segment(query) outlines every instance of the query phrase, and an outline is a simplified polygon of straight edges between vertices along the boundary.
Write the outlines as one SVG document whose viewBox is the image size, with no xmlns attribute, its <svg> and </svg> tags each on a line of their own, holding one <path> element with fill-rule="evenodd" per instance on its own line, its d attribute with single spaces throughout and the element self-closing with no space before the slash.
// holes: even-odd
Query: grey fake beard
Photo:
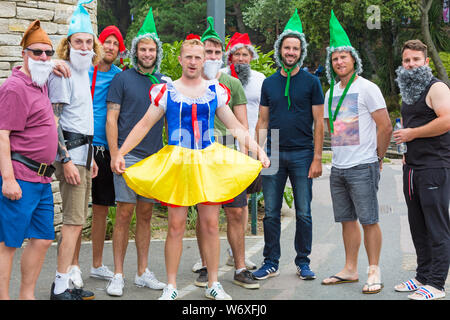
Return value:
<svg viewBox="0 0 450 320">
<path fill-rule="evenodd" d="M 400 92 L 403 102 L 409 105 L 413 104 L 418 101 L 424 91 L 429 84 L 433 76 L 432 71 L 430 67 L 426 65 L 418 67 L 411 69 L 406 69 L 402 66 L 400 66 L 396 69 L 396 73 L 398 77 L 395 80 L 399 86 Z"/>
<path fill-rule="evenodd" d="M 208 79 L 211 80 L 215 79 L 216 78 L 219 71 L 223 64 L 223 61 L 221 60 L 206 60 L 204 64 L 204 67 L 203 72 Z"/>
<path fill-rule="evenodd" d="M 250 78 L 251 70 L 250 65 L 248 64 L 234 64 L 236 73 L 237 73 L 238 77 L 241 82 L 242 86 L 245 87 L 248 83 Z"/>
</svg>

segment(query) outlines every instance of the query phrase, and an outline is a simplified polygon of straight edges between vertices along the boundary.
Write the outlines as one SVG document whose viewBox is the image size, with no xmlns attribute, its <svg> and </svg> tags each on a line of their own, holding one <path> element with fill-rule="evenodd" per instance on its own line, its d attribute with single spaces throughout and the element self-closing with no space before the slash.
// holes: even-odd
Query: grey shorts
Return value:
<svg viewBox="0 0 450 320">
<path fill-rule="evenodd" d="M 114 173 L 113 181 L 114 179 L 115 200 L 118 202 L 132 203 L 136 204 L 138 200 L 139 201 L 147 202 L 152 203 L 156 203 L 159 201 L 141 196 L 136 193 L 126 184 L 125 180 L 122 175 L 118 175 Z M 142 159 L 129 154 L 124 156 L 126 168 L 127 168 L 140 161 L 144 159 Z"/>
<path fill-rule="evenodd" d="M 354 221 L 358 219 L 361 224 L 368 225 L 378 223 L 379 219 L 379 212 L 377 196 L 378 186 L 380 177 L 379 162 L 358 165 L 347 169 L 339 169 L 332 166 L 330 178 L 330 185 L 335 221 L 339 222 Z"/>
</svg>

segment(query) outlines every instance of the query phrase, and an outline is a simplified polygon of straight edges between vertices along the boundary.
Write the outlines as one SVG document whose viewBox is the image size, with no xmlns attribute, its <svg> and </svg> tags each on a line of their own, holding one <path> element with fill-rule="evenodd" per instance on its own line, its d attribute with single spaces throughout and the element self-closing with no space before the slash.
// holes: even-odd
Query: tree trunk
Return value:
<svg viewBox="0 0 450 320">
<path fill-rule="evenodd" d="M 130 26 L 131 22 L 130 11 L 129 1 L 119 0 L 121 1 L 117 1 L 116 5 L 114 6 L 115 12 L 115 16 L 117 17 L 118 21 L 118 27 L 122 34 L 124 39 L 126 38 L 126 34 L 129 26 Z"/>
<path fill-rule="evenodd" d="M 424 41 L 428 48 L 428 52 L 429 52 L 434 63 L 438 76 L 438 78 L 445 82 L 446 84 L 450 86 L 450 82 L 444 66 L 437 50 L 432 40 L 429 27 L 429 22 L 428 13 L 432 3 L 432 0 L 422 0 L 419 6 L 421 13 L 421 28 L 422 34 L 424 38 Z"/>
<path fill-rule="evenodd" d="M 243 20 L 243 16 L 242 11 L 240 7 L 240 3 L 238 2 L 237 2 L 233 4 L 234 12 L 231 14 L 236 17 L 237 26 L 238 32 L 242 33 L 246 33 L 246 28 Z"/>
</svg>

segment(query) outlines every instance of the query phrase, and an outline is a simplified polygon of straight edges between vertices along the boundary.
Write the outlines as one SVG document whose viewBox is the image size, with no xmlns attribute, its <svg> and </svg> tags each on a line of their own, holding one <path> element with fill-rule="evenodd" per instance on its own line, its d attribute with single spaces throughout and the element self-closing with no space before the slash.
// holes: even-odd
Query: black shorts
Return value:
<svg viewBox="0 0 450 320">
<path fill-rule="evenodd" d="M 98 167 L 98 174 L 96 178 L 92 179 L 92 203 L 98 205 L 111 206 L 115 206 L 115 193 L 114 188 L 113 173 L 110 166 L 111 159 L 109 150 L 102 146 L 94 146 L 94 158 L 96 163 Z"/>
<path fill-rule="evenodd" d="M 235 197 L 233 201 L 229 203 L 224 204 L 221 206 L 225 208 L 227 207 L 240 208 L 244 207 L 248 205 L 247 198 L 247 190 L 244 190 L 242 193 Z"/>
</svg>

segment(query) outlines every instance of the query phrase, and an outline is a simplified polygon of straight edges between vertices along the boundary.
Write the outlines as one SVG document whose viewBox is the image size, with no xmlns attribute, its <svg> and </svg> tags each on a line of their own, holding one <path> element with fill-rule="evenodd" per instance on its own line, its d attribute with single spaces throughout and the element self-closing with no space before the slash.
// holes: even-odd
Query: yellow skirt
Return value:
<svg viewBox="0 0 450 320">
<path fill-rule="evenodd" d="M 126 169 L 123 175 L 128 186 L 141 196 L 155 199 L 164 203 L 180 206 L 189 206 L 206 202 L 225 202 L 235 197 L 241 193 L 255 180 L 262 168 L 261 162 L 217 143 L 213 143 L 205 149 L 199 150 L 194 150 L 177 146 L 167 145 L 158 152 Z"/>
</svg>

